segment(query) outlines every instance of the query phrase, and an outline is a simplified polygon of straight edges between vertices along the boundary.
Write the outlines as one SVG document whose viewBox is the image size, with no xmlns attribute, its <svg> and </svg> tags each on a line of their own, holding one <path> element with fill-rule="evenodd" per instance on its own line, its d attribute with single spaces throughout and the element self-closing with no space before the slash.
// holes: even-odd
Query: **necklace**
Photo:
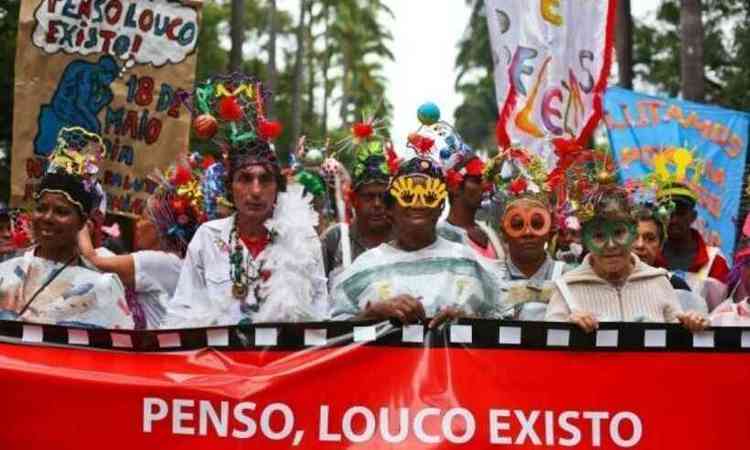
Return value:
<svg viewBox="0 0 750 450">
<path fill-rule="evenodd" d="M 46 281 L 34 292 L 29 301 L 25 303 L 21 310 L 16 314 L 19 318 L 25 314 L 25 313 L 41 293 L 72 263 L 79 258 L 79 254 L 76 252 L 48 277 Z M 21 294 L 22 300 L 25 300 L 26 286 L 26 282 L 30 276 L 31 268 L 31 258 L 27 257 L 28 261 L 27 268 L 27 272 L 21 287 Z"/>
<path fill-rule="evenodd" d="M 233 297 L 243 302 L 243 307 L 251 285 L 256 284 L 254 292 L 257 302 L 255 305 L 248 305 L 249 309 L 257 311 L 263 299 L 259 294 L 259 285 L 256 283 L 263 278 L 263 262 L 256 262 L 251 254 L 246 260 L 244 255 L 243 246 L 235 221 L 230 236 L 230 248 L 232 249 L 230 255 L 230 278 L 232 281 L 232 293 Z"/>
</svg>

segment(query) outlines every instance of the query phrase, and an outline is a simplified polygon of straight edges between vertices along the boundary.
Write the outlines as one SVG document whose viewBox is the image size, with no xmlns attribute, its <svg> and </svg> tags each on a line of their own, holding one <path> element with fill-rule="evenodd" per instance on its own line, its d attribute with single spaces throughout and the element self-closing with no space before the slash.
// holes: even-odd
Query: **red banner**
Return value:
<svg viewBox="0 0 750 450">
<path fill-rule="evenodd" d="M 269 449 L 410 448 L 528 448 L 747 449 L 750 442 L 747 411 L 750 404 L 750 360 L 745 348 L 748 331 L 736 330 L 696 337 L 668 327 L 641 333 L 641 350 L 622 350 L 632 343 L 633 329 L 614 326 L 588 338 L 569 328 L 551 330 L 542 325 L 500 326 L 486 322 L 468 324 L 436 335 L 413 329 L 362 327 L 347 338 L 331 339 L 335 332 L 325 326 L 305 331 L 296 326 L 254 329 L 248 342 L 270 344 L 241 350 L 196 349 L 153 353 L 10 343 L 0 344 L 0 449 Z M 692 348 L 669 349 L 675 334 L 691 341 Z M 299 331 L 308 345 L 291 345 L 284 337 Z M 547 349 L 532 348 L 537 335 Z M 560 333 L 570 335 L 567 344 L 559 341 Z M 666 348 L 652 349 L 661 337 Z M 379 334 L 376 341 L 366 336 L 370 330 Z M 31 332 L 24 331 L 23 340 L 34 340 Z M 731 340 L 736 350 L 721 349 Z M 556 344 L 569 348 L 554 350 Z"/>
</svg>

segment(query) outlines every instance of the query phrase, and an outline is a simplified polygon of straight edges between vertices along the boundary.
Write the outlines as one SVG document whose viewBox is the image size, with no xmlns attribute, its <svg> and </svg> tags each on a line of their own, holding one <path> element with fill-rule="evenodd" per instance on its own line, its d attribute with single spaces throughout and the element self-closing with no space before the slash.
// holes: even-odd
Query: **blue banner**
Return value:
<svg viewBox="0 0 750 450">
<path fill-rule="evenodd" d="M 619 88 L 609 88 L 605 95 L 605 120 L 608 130 L 610 145 L 624 182 L 637 183 L 654 171 L 654 163 L 660 164 L 671 174 L 681 178 L 695 190 L 699 197 L 698 218 L 693 226 L 702 233 L 708 245 L 718 246 L 729 259 L 733 254 L 737 228 L 736 223 L 741 199 L 750 124 L 750 114 L 691 102 L 643 95 Z M 683 158 L 673 158 L 678 148 L 686 148 L 692 153 L 692 160 Z"/>
</svg>

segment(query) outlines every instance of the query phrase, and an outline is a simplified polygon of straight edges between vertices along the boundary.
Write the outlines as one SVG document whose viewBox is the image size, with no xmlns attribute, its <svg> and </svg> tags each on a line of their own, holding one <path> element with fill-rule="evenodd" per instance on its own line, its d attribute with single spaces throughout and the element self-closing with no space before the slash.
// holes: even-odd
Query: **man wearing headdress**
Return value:
<svg viewBox="0 0 750 450">
<path fill-rule="evenodd" d="M 682 275 L 694 292 L 701 292 L 703 283 L 709 277 L 726 284 L 729 270 L 726 260 L 718 247 L 708 246 L 700 233 L 692 227 L 697 217 L 696 205 L 697 197 L 695 193 L 688 185 L 681 183 L 672 183 L 661 188 L 657 194 L 657 201 L 662 204 L 668 204 L 672 210 L 667 231 L 667 239 L 664 245 L 662 253 L 668 269 Z"/>
<path fill-rule="evenodd" d="M 291 322 L 321 320 L 327 310 L 327 291 L 320 246 L 316 231 L 317 215 L 312 208 L 309 196 L 302 196 L 299 191 L 287 191 L 286 182 L 277 157 L 269 142 L 268 123 L 262 112 L 263 101 L 269 94 L 253 78 L 235 75 L 213 78 L 196 87 L 195 114 L 217 116 L 225 133 L 219 143 L 227 150 L 227 193 L 235 208 L 235 213 L 226 218 L 206 222 L 199 227 L 189 245 L 174 296 L 168 306 L 167 328 L 230 325 L 275 321 Z"/>
<path fill-rule="evenodd" d="M 346 261 L 341 240 L 343 224 L 339 223 L 328 228 L 321 237 L 326 272 L 331 282 L 340 269 L 347 267 L 364 252 L 378 246 L 391 238 L 392 232 L 391 223 L 386 211 L 386 198 L 390 180 L 390 176 L 384 152 L 384 142 L 371 141 L 362 144 L 355 151 L 356 160 L 354 165 L 350 198 L 354 213 L 354 217 L 348 229 L 350 256 Z"/>
<path fill-rule="evenodd" d="M 421 124 L 417 131 L 409 135 L 409 146 L 418 154 L 431 156 L 442 168 L 448 192 L 449 207 L 448 216 L 439 222 L 437 228 L 439 235 L 448 240 L 466 245 L 482 256 L 494 260 L 503 258 L 504 251 L 499 238 L 492 228 L 483 222 L 477 220 L 477 214 L 482 207 L 485 184 L 483 178 L 484 164 L 479 156 L 463 139 L 452 125 L 440 119 L 440 110 L 434 103 L 428 102 L 419 107 L 417 116 Z"/>
<path fill-rule="evenodd" d="M 498 317 L 503 303 L 499 295 L 502 277 L 497 268 L 482 262 L 470 248 L 447 240 L 437 235 L 436 227 L 447 193 L 441 169 L 434 161 L 423 157 L 415 157 L 401 166 L 391 183 L 388 200 L 388 205 L 394 228 L 394 239 L 365 252 L 335 280 L 332 292 L 334 305 L 332 312 L 333 319 L 395 319 L 405 323 L 413 323 L 432 316 L 431 328 L 446 320 L 459 317 Z"/>
</svg>

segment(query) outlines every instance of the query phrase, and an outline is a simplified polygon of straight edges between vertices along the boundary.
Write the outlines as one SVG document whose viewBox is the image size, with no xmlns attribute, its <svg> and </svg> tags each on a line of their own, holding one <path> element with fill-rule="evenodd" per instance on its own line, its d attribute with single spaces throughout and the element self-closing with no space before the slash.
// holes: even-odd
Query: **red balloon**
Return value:
<svg viewBox="0 0 750 450">
<path fill-rule="evenodd" d="M 267 140 L 273 140 L 279 137 L 282 133 L 283 127 L 281 123 L 277 121 L 271 121 L 264 119 L 260 119 L 258 125 L 258 129 L 259 135 L 263 138 Z"/>
<path fill-rule="evenodd" d="M 198 116 L 194 119 L 192 124 L 196 134 L 200 138 L 205 139 L 209 139 L 213 137 L 216 133 L 218 129 L 218 123 L 215 117 L 210 114 L 203 114 Z"/>
<path fill-rule="evenodd" d="M 219 115 L 223 120 L 228 121 L 238 121 L 242 119 L 244 113 L 241 106 L 238 101 L 236 97 L 232 96 L 226 96 L 221 99 L 218 106 Z"/>
</svg>

